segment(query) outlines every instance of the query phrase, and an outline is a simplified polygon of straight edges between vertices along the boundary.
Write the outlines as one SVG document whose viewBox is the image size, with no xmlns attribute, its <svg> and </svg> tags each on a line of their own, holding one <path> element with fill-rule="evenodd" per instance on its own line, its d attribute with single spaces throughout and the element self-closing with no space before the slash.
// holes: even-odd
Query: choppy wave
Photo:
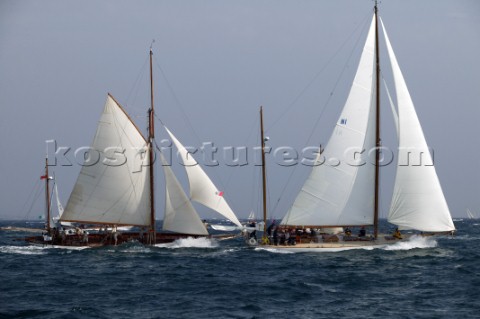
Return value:
<svg viewBox="0 0 480 319">
<path fill-rule="evenodd" d="M 42 255 L 48 253 L 44 250 L 46 249 L 45 247 L 35 246 L 0 246 L 0 253 L 11 254 L 32 255 Z"/>
<path fill-rule="evenodd" d="M 478 228 L 468 221 L 456 224 L 458 237 L 414 237 L 387 247 L 369 250 L 351 250 L 323 254 L 307 253 L 297 254 L 282 250 L 247 247 L 242 238 L 221 241 L 204 238 L 195 239 L 191 238 L 152 247 L 133 242 L 113 247 L 104 247 L 78 251 L 46 247 L 26 246 L 15 239 L 14 235 L 0 232 L 0 278 L 1 286 L 0 318 L 146 318 L 189 318 L 202 319 L 227 318 L 330 318 L 339 314 L 344 317 L 389 318 L 417 317 L 422 318 L 478 318 L 478 300 L 480 296 L 480 239 Z"/>
</svg>

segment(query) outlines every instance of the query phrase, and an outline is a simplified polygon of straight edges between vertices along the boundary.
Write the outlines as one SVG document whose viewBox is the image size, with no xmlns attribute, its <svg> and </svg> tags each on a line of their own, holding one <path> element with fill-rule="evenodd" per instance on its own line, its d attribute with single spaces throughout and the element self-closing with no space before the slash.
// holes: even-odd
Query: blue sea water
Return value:
<svg viewBox="0 0 480 319">
<path fill-rule="evenodd" d="M 357 250 L 332 253 L 283 253 L 278 251 L 244 247 L 242 239 L 219 241 L 204 239 L 187 239 L 160 247 L 146 247 L 136 244 L 81 250 L 58 249 L 28 246 L 17 240 L 23 233 L 0 231 L 0 318 L 331 318 L 339 316 L 346 318 L 480 318 L 480 221 L 461 220 L 455 222 L 458 231 L 455 237 L 420 238 L 385 249 Z M 3 221 L 0 226 L 13 225 Z"/>
</svg>

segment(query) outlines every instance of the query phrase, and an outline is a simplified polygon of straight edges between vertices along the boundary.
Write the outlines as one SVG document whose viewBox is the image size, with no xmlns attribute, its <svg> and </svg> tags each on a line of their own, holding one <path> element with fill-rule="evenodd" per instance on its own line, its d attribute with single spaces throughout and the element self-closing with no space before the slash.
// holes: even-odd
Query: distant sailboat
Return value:
<svg viewBox="0 0 480 319">
<path fill-rule="evenodd" d="M 379 132 L 380 124 L 378 29 L 377 5 L 375 3 L 374 14 L 356 74 L 347 100 L 328 143 L 322 153 L 317 155 L 317 163 L 322 163 L 321 159 L 339 159 L 338 165 L 321 164 L 314 167 L 290 209 L 282 220 L 279 227 L 280 231 L 300 230 L 296 235 L 296 245 L 281 247 L 295 251 L 322 251 L 351 249 L 389 244 L 396 241 L 390 236 L 378 235 L 379 179 L 379 149 L 381 145 Z M 453 232 L 455 228 L 433 164 L 425 138 L 406 85 L 382 22 L 385 40 L 393 72 L 397 97 L 398 115 L 395 114 L 399 144 L 399 151 L 394 190 L 388 220 L 402 230 L 412 229 L 422 232 L 434 233 Z M 362 235 L 358 236 L 350 234 L 349 227 L 362 227 L 373 226 L 373 236 Z M 319 236 L 318 229 L 345 227 L 345 233 L 341 235 Z M 420 165 L 407 165 L 411 155 L 420 155 L 422 161 Z M 368 161 L 369 150 L 375 150 L 375 165 L 371 165 Z M 346 158 L 346 149 L 355 152 L 356 157 Z"/>
<path fill-rule="evenodd" d="M 468 207 L 466 211 L 467 215 L 468 219 L 474 220 L 472 219 L 477 219 L 476 215 L 475 215 Z"/>
<path fill-rule="evenodd" d="M 48 221 L 46 229 L 50 239 L 46 242 L 38 236 L 26 238 L 31 243 L 44 243 L 61 246 L 98 246 L 116 244 L 132 240 L 137 240 L 147 244 L 163 243 L 190 236 L 209 236 L 208 231 L 190 201 L 194 200 L 218 212 L 241 228 L 240 223 L 220 192 L 193 158 L 171 132 L 165 127 L 169 135 L 184 158 L 187 173 L 190 183 L 190 199 L 185 193 L 170 167 L 160 152 L 160 156 L 165 175 L 166 198 L 165 203 L 165 216 L 163 226 L 165 232 L 157 233 L 156 228 L 154 178 L 154 118 L 152 64 L 152 49 L 150 52 L 151 107 L 149 111 L 149 135 L 146 139 L 120 104 L 109 94 L 99 121 L 91 149 L 83 165 L 67 204 L 59 220 L 61 224 L 70 223 L 89 225 L 88 230 L 95 226 L 99 229 L 94 233 L 89 233 L 80 227 L 74 235 L 67 237 L 60 227 L 53 229 Z M 139 232 L 119 232 L 121 226 L 141 228 Z M 50 203 L 47 199 L 47 215 L 50 216 Z M 46 190 L 48 200 L 49 186 L 47 181 Z M 46 167 L 48 177 L 48 161 Z M 100 155 L 94 159 L 96 153 Z"/>
</svg>

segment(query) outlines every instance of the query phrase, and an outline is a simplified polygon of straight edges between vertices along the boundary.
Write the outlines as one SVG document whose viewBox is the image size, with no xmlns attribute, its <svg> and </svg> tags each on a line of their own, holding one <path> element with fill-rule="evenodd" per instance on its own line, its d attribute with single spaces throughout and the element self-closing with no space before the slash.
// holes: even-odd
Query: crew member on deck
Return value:
<svg viewBox="0 0 480 319">
<path fill-rule="evenodd" d="M 366 232 L 365 227 L 361 227 L 361 228 L 358 235 L 360 237 L 364 237 L 366 236 Z"/>
<path fill-rule="evenodd" d="M 347 227 L 344 232 L 345 234 L 345 236 L 351 236 L 351 230 Z"/>
<path fill-rule="evenodd" d="M 393 237 L 397 239 L 402 239 L 402 236 L 399 230 L 397 229 L 399 228 L 396 228 L 393 234 Z"/>
</svg>

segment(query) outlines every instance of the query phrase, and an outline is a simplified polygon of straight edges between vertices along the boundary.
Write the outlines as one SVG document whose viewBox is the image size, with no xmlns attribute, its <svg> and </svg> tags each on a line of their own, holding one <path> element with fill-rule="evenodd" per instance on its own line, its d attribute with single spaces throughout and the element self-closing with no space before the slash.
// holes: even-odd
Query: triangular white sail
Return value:
<svg viewBox="0 0 480 319">
<path fill-rule="evenodd" d="M 208 231 L 198 215 L 194 208 L 164 157 L 162 153 L 159 153 L 165 175 L 166 190 L 165 213 L 163 224 L 163 229 L 170 231 L 184 234 L 199 235 L 208 235 Z"/>
<path fill-rule="evenodd" d="M 182 158 L 183 163 L 185 167 L 189 182 L 190 188 L 190 198 L 195 201 L 204 205 L 216 211 L 231 221 L 238 226 L 242 227 L 240 222 L 223 197 L 223 192 L 219 191 L 207 175 L 193 157 L 171 132 L 166 126 L 165 128 L 178 150 Z"/>
<path fill-rule="evenodd" d="M 58 220 L 63 215 L 64 209 L 59 198 L 58 189 L 57 185 L 55 182 L 55 186 L 54 190 L 56 198 L 58 213 Z"/>
<path fill-rule="evenodd" d="M 388 218 L 389 222 L 398 225 L 400 229 L 413 229 L 421 231 L 436 232 L 453 231 L 455 229 L 448 206 L 441 188 L 422 129 L 404 79 L 382 22 L 382 26 L 384 33 L 393 73 L 397 97 L 399 142 L 398 162 L 393 196 Z"/>
<path fill-rule="evenodd" d="M 475 215 L 471 212 L 471 210 L 467 208 L 467 217 L 470 219 L 475 219 Z"/>
<path fill-rule="evenodd" d="M 333 133 L 322 155 L 326 157 L 326 162 L 320 166 L 315 166 L 288 213 L 282 220 L 282 224 L 291 225 L 319 225 L 326 226 L 349 225 L 366 225 L 373 224 L 374 188 L 375 167 L 368 158 L 370 152 L 375 146 L 375 122 L 376 112 L 374 107 L 375 81 L 374 63 L 375 55 L 375 20 L 373 18 L 361 57 L 358 69 L 347 100 Z M 363 152 L 360 156 L 354 152 Z"/>
<path fill-rule="evenodd" d="M 124 225 L 150 226 L 150 206 L 149 171 L 144 162 L 148 163 L 149 156 L 147 142 L 120 105 L 114 100 L 112 96 L 108 95 L 104 110 L 100 118 L 95 136 L 88 155 L 91 160 L 86 160 L 81 170 L 62 216 L 61 221 Z"/>
</svg>

